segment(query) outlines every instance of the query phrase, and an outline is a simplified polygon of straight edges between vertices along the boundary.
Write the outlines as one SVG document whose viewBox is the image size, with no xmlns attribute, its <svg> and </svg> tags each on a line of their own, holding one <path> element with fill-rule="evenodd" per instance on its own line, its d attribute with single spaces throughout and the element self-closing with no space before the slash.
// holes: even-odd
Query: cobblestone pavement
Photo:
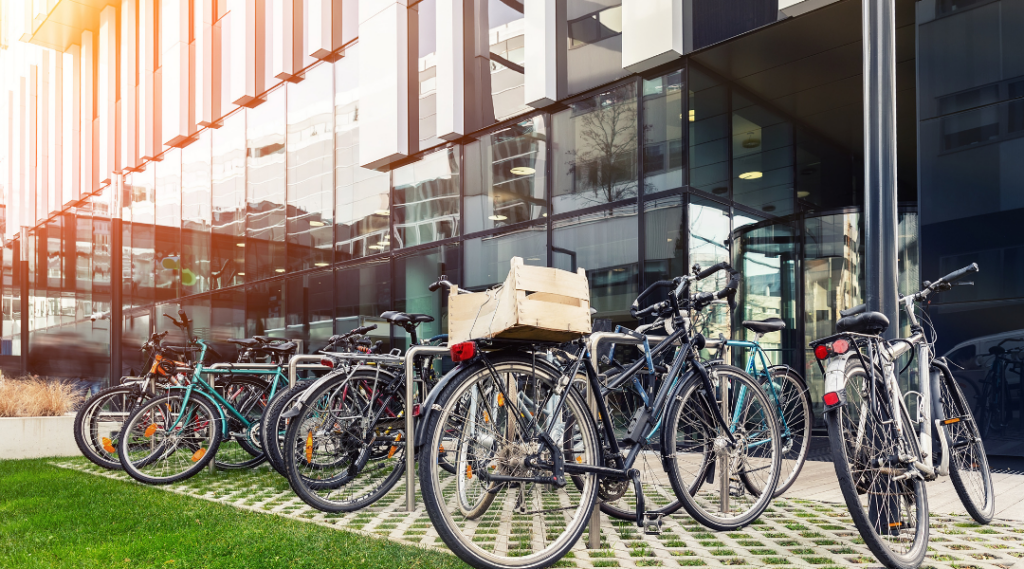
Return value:
<svg viewBox="0 0 1024 569">
<path fill-rule="evenodd" d="M 780 569 L 792 567 L 857 567 L 863 569 L 880 566 L 863 544 L 843 504 L 786 497 L 775 501 L 762 518 L 741 532 L 711 532 L 681 513 L 666 519 L 662 536 L 646 536 L 633 524 L 602 517 L 601 550 L 586 550 L 587 533 L 557 567 L 596 567 L 697 566 L 770 567 Z M 405 484 L 401 483 L 372 507 L 348 514 L 328 514 L 309 508 L 291 492 L 286 480 L 264 466 L 255 470 L 210 473 L 205 472 L 185 482 L 156 488 L 244 509 L 278 515 L 429 548 L 446 549 L 433 529 L 417 493 L 418 506 L 412 514 L 404 511 Z M 981 527 L 963 512 L 951 514 L 948 508 L 931 513 L 932 528 L 929 554 L 923 567 L 938 569 L 1006 569 L 1024 557 L 1024 523 L 999 520 Z M 53 465 L 130 482 L 130 478 L 122 472 L 109 472 L 82 459 L 56 461 Z"/>
</svg>

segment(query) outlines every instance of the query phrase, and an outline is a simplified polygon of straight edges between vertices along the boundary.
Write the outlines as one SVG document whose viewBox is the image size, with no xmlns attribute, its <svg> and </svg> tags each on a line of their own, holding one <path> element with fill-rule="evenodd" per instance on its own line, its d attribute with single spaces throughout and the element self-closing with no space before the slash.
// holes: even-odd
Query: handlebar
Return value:
<svg viewBox="0 0 1024 569">
<path fill-rule="evenodd" d="M 940 281 L 948 283 L 952 283 L 960 279 L 969 274 L 975 273 L 979 271 L 979 267 L 976 262 L 972 264 L 950 273 L 941 279 Z"/>
<path fill-rule="evenodd" d="M 450 290 L 452 286 L 456 286 L 447 280 L 447 275 L 441 275 L 435 282 L 428 286 L 428 290 L 431 292 L 436 292 L 439 288 L 443 286 L 446 290 Z"/>
<path fill-rule="evenodd" d="M 861 304 L 845 310 L 840 310 L 839 314 L 843 317 L 851 316 L 865 312 L 867 308 L 867 304 Z"/>
<path fill-rule="evenodd" d="M 698 273 L 695 278 L 700 281 L 720 271 L 724 270 L 729 273 L 730 279 L 724 288 L 713 293 L 710 299 L 705 296 L 699 294 L 694 300 L 694 304 L 698 306 L 705 304 L 714 299 L 719 299 L 726 298 L 731 309 L 734 310 L 738 307 L 735 298 L 741 278 L 741 273 L 726 262 L 721 262 Z"/>
</svg>

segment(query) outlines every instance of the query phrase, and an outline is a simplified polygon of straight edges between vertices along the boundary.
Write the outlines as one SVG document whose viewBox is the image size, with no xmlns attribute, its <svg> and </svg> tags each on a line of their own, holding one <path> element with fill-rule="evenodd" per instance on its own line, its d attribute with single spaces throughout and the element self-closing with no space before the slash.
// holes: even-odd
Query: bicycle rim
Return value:
<svg viewBox="0 0 1024 569">
<path fill-rule="evenodd" d="M 135 407 L 137 397 L 135 388 L 128 386 L 119 386 L 99 392 L 78 411 L 75 423 L 75 436 L 79 449 L 90 461 L 104 468 L 115 470 L 121 469 L 117 447 L 124 423 Z"/>
<path fill-rule="evenodd" d="M 169 393 L 151 399 L 140 406 L 127 421 L 119 447 L 121 462 L 127 473 L 139 481 L 152 484 L 165 484 L 185 479 L 197 473 L 213 458 L 220 441 L 219 416 L 214 405 L 202 395 L 191 392 L 186 403 L 184 393 Z"/>
<path fill-rule="evenodd" d="M 520 413 L 528 424 L 535 420 L 545 428 L 551 427 L 550 435 L 565 463 L 597 465 L 599 453 L 593 422 L 579 393 L 574 388 L 563 392 L 567 398 L 561 411 L 555 414 L 557 396 L 551 398 L 554 375 L 542 367 L 532 368 L 530 361 L 513 358 L 493 362 L 497 377 L 480 367 L 472 368 L 456 379 L 437 400 L 442 409 L 432 416 L 421 464 L 421 483 L 426 508 L 441 538 L 462 559 L 477 568 L 516 567 L 546 567 L 560 559 L 579 538 L 587 524 L 596 496 L 596 475 L 580 475 L 582 490 L 571 482 L 560 488 L 552 484 L 488 481 L 492 474 L 530 478 L 547 475 L 550 471 L 531 468 L 525 462 L 526 455 L 550 461 L 549 451 L 536 456 L 537 438 L 532 429 L 527 432 L 511 413 Z M 456 461 L 454 475 L 437 464 L 442 452 Z"/>
<path fill-rule="evenodd" d="M 949 444 L 950 454 L 949 464 L 951 481 L 967 511 L 979 523 L 987 524 L 993 519 L 995 507 L 995 498 L 990 469 L 979 432 L 970 409 L 955 379 L 941 371 L 943 378 L 940 382 L 941 388 L 940 400 L 945 419 L 959 419 L 944 426 Z"/>
<path fill-rule="evenodd" d="M 782 459 L 779 482 L 773 497 L 778 497 L 785 493 L 795 482 L 806 460 L 811 440 L 811 431 L 813 424 L 813 417 L 810 398 L 806 384 L 799 374 L 786 367 L 771 368 L 772 389 L 766 389 L 766 394 L 780 415 L 779 424 L 782 449 Z"/>
<path fill-rule="evenodd" d="M 266 382 L 253 378 L 235 376 L 217 387 L 232 408 L 249 420 L 250 426 L 246 426 L 225 407 L 224 413 L 228 421 L 228 433 L 222 440 L 216 458 L 216 467 L 224 469 L 236 469 L 251 468 L 264 462 L 265 456 L 252 425 L 258 425 L 266 408 L 269 386 Z"/>
</svg>

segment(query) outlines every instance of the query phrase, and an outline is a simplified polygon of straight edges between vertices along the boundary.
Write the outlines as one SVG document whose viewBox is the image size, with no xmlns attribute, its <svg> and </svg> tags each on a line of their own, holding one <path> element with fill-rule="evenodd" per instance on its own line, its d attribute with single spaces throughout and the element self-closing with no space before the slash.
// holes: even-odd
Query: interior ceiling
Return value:
<svg viewBox="0 0 1024 569">
<path fill-rule="evenodd" d="M 853 154 L 863 155 L 863 118 L 861 12 L 861 0 L 842 0 L 800 16 L 788 19 L 694 53 L 692 59 L 721 76 L 739 85 L 785 114 L 817 132 L 820 136 L 837 144 Z M 915 80 L 914 0 L 896 0 L 897 128 L 901 156 L 908 152 L 912 164 L 916 159 L 916 103 Z"/>
</svg>

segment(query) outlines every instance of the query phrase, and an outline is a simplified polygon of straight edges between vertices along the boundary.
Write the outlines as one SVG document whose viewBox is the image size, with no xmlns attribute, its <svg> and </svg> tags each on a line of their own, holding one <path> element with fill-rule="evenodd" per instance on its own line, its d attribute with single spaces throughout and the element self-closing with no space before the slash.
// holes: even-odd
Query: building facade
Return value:
<svg viewBox="0 0 1024 569">
<path fill-rule="evenodd" d="M 80 0 L 0 1 L 0 183 L 3 199 L 2 356 L 4 372 L 77 378 L 100 386 L 139 369 L 139 345 L 181 307 L 196 321 L 198 334 L 231 352 L 227 339 L 262 334 L 301 340 L 306 351 L 391 309 L 434 314 L 428 335 L 445 331 L 445 300 L 426 286 L 443 273 L 463 287 L 481 289 L 503 281 L 513 255 L 531 264 L 587 270 L 597 326 L 634 325 L 627 308 L 647 283 L 727 260 L 745 275 L 737 314 L 716 307 L 701 325 L 708 334 L 748 338 L 740 320 L 783 317 L 788 328 L 761 339 L 775 360 L 802 370 L 818 403 L 822 384 L 806 343 L 833 332 L 839 310 L 863 301 L 863 111 L 859 3 L 854 0 Z M 1024 346 L 1024 242 L 1013 220 L 1024 213 L 1024 47 L 1024 0 L 898 0 L 896 25 L 900 292 L 976 260 L 982 267 L 973 287 L 958 287 L 929 306 L 941 353 L 949 353 L 977 413 L 990 416 L 989 452 L 1024 455 L 1024 396 L 1018 347 Z M 380 326 L 373 334 L 392 348 L 408 345 L 405 331 Z"/>
</svg>

